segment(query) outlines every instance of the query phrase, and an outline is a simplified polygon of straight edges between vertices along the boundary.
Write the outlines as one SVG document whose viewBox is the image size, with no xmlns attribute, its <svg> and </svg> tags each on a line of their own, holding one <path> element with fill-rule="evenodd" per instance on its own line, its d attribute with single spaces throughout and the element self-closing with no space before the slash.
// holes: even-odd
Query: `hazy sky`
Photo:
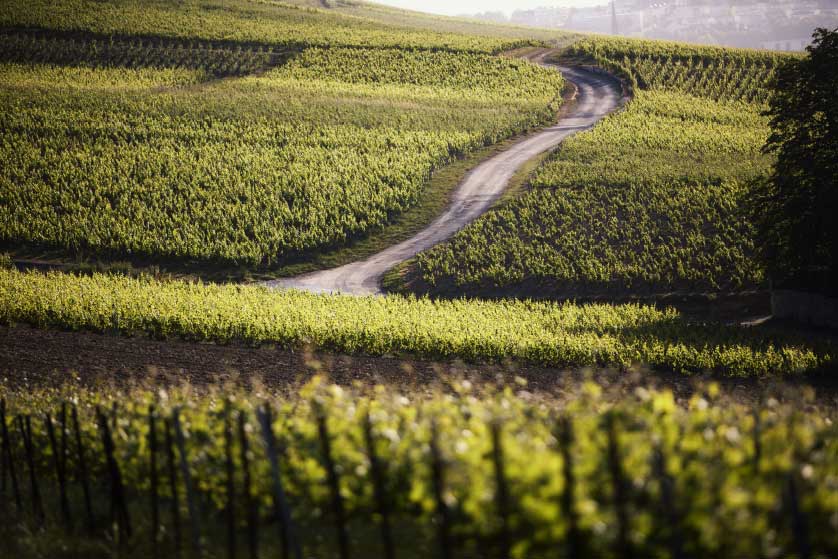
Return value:
<svg viewBox="0 0 838 559">
<path fill-rule="evenodd" d="M 426 12 L 449 15 L 453 15 L 491 11 L 502 11 L 508 14 L 516 9 L 523 9 L 547 6 L 584 6 L 605 4 L 608 0 L 375 0 L 379 3 Z"/>
</svg>

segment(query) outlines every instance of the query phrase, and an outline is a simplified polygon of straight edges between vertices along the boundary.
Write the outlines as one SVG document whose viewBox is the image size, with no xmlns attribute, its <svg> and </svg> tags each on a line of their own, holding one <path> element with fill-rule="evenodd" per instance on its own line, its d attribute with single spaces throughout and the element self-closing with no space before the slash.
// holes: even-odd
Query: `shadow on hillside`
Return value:
<svg viewBox="0 0 838 559">
<path fill-rule="evenodd" d="M 285 63 L 293 57 L 302 48 L 217 40 L 184 39 L 145 35 L 104 35 L 79 31 L 61 31 L 36 28 L 0 28 L 0 62 L 10 62 L 22 64 L 46 64 L 64 66 L 147 68 L 183 68 L 203 71 L 215 78 L 247 75 L 262 72 Z"/>
</svg>

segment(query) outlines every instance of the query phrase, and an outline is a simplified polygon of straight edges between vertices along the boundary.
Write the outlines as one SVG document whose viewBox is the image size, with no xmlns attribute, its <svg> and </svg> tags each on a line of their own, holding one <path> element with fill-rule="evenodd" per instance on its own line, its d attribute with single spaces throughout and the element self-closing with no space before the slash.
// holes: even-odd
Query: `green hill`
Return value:
<svg viewBox="0 0 838 559">
<path fill-rule="evenodd" d="M 4 3 L 4 10 L 0 17 L 0 26 L 7 28 L 35 28 L 68 31 L 84 31 L 107 35 L 141 35 L 187 39 L 196 39 L 265 44 L 275 46 L 299 45 L 410 48 L 479 52 L 497 52 L 515 45 L 532 42 L 519 35 L 450 33 L 434 31 L 423 25 L 400 26 L 330 10 L 317 9 L 281 2 L 263 2 L 256 0 L 211 0 L 207 1 L 141 0 L 61 0 L 57 2 L 38 0 L 31 2 L 13 0 Z"/>
<path fill-rule="evenodd" d="M 256 267 L 339 245 L 378 227 L 418 202 L 431 174 L 457 157 L 553 119 L 563 83 L 558 74 L 525 61 L 487 54 L 521 44 L 504 36 L 428 32 L 367 19 L 355 25 L 366 6 L 343 6 L 354 13 L 247 2 L 216 4 L 109 1 L 30 6 L 15 2 L 6 13 L 0 77 L 0 131 L 0 236 L 7 245 L 57 249 L 65 256 L 139 257 L 205 265 L 218 262 Z M 563 57 L 600 65 L 622 75 L 635 92 L 629 107 L 565 143 L 530 179 L 530 189 L 418 258 L 418 287 L 431 292 L 478 294 L 515 293 L 551 297 L 664 289 L 738 290 L 758 285 L 762 274 L 750 258 L 750 228 L 736 213 L 747 180 L 765 171 L 769 161 L 759 153 L 766 131 L 760 107 L 778 54 L 599 38 L 577 41 Z M 442 307 L 393 297 L 382 304 L 366 299 L 271 295 L 255 288 L 225 288 L 143 279 L 126 286 L 117 278 L 94 275 L 92 292 L 83 278 L 67 275 L 36 276 L 4 272 L 3 320 L 60 328 L 145 332 L 219 341 L 233 339 L 298 345 L 307 342 L 347 353 L 403 352 L 417 356 L 495 360 L 512 357 L 543 364 L 570 366 L 648 363 L 663 369 L 749 375 L 810 371 L 832 366 L 832 345 L 769 331 L 697 325 L 677 313 L 648 307 L 549 305 L 533 313 L 528 304 L 462 302 Z M 176 306 L 166 311 L 135 297 L 171 297 Z M 94 310 L 57 295 L 79 289 Z M 272 311 L 241 316 L 251 297 Z M 408 18 L 409 13 L 380 9 L 377 18 L 391 17 Z M 532 322 L 541 312 L 551 318 L 536 332 Z M 652 313 L 649 323 L 635 324 L 635 313 Z M 274 319 L 281 316 L 292 320 L 278 330 Z M 462 320 L 477 312 L 466 332 Z M 109 327 L 112 312 L 124 318 Z"/>
<path fill-rule="evenodd" d="M 293 256 L 341 244 L 383 225 L 417 203 L 432 172 L 466 153 L 552 120 L 563 84 L 559 75 L 526 62 L 487 54 L 521 45 L 520 40 L 393 27 L 357 17 L 259 2 L 209 3 L 63 2 L 42 4 L 12 3 L 0 20 L 7 27 L 0 50 L 1 158 L 0 240 L 8 244 L 59 250 L 71 257 L 79 254 L 167 261 L 257 265 L 282 263 Z"/>
<path fill-rule="evenodd" d="M 634 98 L 623 112 L 608 117 L 593 130 L 570 139 L 531 177 L 529 189 L 523 196 L 481 218 L 448 242 L 419 256 L 414 271 L 414 289 L 430 293 L 523 294 L 540 297 L 561 297 L 682 292 L 734 291 L 758 287 L 763 273 L 752 258 L 752 227 L 738 211 L 750 180 L 767 172 L 771 160 L 760 152 L 768 133 L 767 121 L 762 115 L 772 71 L 785 55 L 657 42 L 597 38 L 579 41 L 566 50 L 566 56 L 602 66 L 624 77 L 633 88 Z"/>
<path fill-rule="evenodd" d="M 0 302 L 0 555 L 11 557 L 199 557 L 426 558 L 833 557 L 838 541 L 838 445 L 834 380 L 838 342 L 833 334 L 770 321 L 710 320 L 657 304 L 615 304 L 614 299 L 640 294 L 741 292 L 762 286 L 763 273 L 752 257 L 752 227 L 739 213 L 750 180 L 765 173 L 772 161 L 760 152 L 769 128 L 762 113 L 780 54 L 565 34 L 420 14 L 349 0 L 4 0 L 0 12 L 0 248 Z M 566 84 L 559 73 L 511 55 L 544 55 L 547 47 L 562 48 L 561 62 L 599 66 L 621 77 L 634 96 L 624 109 L 568 140 L 497 207 L 390 278 L 403 289 L 455 297 L 324 295 L 205 280 L 233 271 L 241 276 L 337 261 L 405 234 L 396 220 L 440 208 L 456 182 L 474 162 L 507 149 L 517 135 L 555 121 Z M 12 260 L 22 254 L 42 259 L 22 271 Z M 611 302 L 555 301 L 594 295 Z"/>
</svg>

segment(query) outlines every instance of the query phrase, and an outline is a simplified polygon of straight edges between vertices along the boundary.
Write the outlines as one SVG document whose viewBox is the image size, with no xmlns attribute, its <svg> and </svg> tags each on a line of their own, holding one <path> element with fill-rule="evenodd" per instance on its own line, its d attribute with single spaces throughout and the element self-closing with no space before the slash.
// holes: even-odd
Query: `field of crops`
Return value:
<svg viewBox="0 0 838 559">
<path fill-rule="evenodd" d="M 286 64 L 254 76 L 208 82 L 212 74 L 237 74 L 267 59 L 256 51 L 250 58 L 220 60 L 223 66 L 159 67 L 156 47 L 130 42 L 126 66 L 91 67 L 84 52 L 66 51 L 61 41 L 44 39 L 45 50 L 80 58 L 81 66 L 0 63 L 0 134 L 0 240 L 79 253 L 254 265 L 275 263 L 291 255 L 340 244 L 383 224 L 416 202 L 431 172 L 460 155 L 545 122 L 554 116 L 562 81 L 558 74 L 522 61 L 477 54 L 381 49 L 307 49 Z M 166 56 L 178 55 L 175 47 Z"/>
<path fill-rule="evenodd" d="M 87 33 L 66 33 L 43 30 L 10 29 L 0 31 L 0 61 L 21 64 L 49 64 L 67 66 L 84 66 L 96 68 L 175 68 L 201 70 L 214 77 L 239 76 L 263 71 L 286 61 L 296 50 L 289 48 L 275 48 L 263 45 L 244 45 L 227 42 L 177 39 L 154 37 L 105 37 Z"/>
<path fill-rule="evenodd" d="M 509 23 L 489 22 L 485 20 L 446 16 L 404 9 L 382 4 L 341 0 L 325 0 L 330 13 L 336 13 L 374 21 L 390 27 L 424 30 L 432 29 L 438 32 L 464 34 L 519 41 L 542 41 L 557 47 L 564 46 L 577 39 L 580 34 L 551 28 L 540 28 Z M 324 9 L 324 0 L 286 0 L 286 3 L 310 8 Z"/>
<path fill-rule="evenodd" d="M 691 323 L 674 311 L 639 305 L 583 305 L 514 301 L 486 302 L 470 300 L 440 301 L 397 297 L 357 297 L 311 294 L 292 291 L 278 292 L 259 287 L 204 284 L 98 274 L 83 276 L 0 270 L 0 322 L 28 324 L 41 327 L 220 342 L 240 341 L 296 348 L 304 346 L 350 354 L 383 355 L 399 354 L 439 359 L 463 359 L 474 362 L 515 360 L 556 367 L 613 366 L 625 367 L 638 362 L 664 370 L 688 373 L 714 372 L 721 375 L 790 377 L 835 367 L 835 345 L 771 329 Z"/>
<path fill-rule="evenodd" d="M 561 400 L 512 390 L 475 389 L 465 382 L 455 382 L 451 392 L 417 396 L 382 387 L 360 393 L 314 380 L 297 394 L 278 396 L 266 391 L 171 389 L 88 390 L 72 387 L 53 390 L 0 387 L 5 534 L 0 547 L 19 554 L 38 550 L 45 557 L 70 543 L 90 556 L 146 556 L 190 548 L 209 557 L 255 556 L 253 550 L 278 557 L 280 545 L 294 557 L 553 557 L 557 554 L 582 558 L 637 557 L 828 557 L 837 550 L 838 454 L 834 409 L 818 405 L 809 393 L 795 396 L 802 408 L 767 395 L 764 405 L 747 405 L 727 397 L 713 384 L 678 402 L 669 391 L 638 389 L 632 394 L 603 392 L 596 384 L 585 384 Z"/>
<path fill-rule="evenodd" d="M 579 40 L 568 47 L 565 54 L 590 60 L 603 67 L 628 79 L 633 86 L 645 89 L 675 91 L 693 96 L 718 100 L 738 99 L 751 102 L 766 102 L 770 91 L 766 86 L 773 75 L 775 69 L 782 61 L 795 54 L 770 52 L 754 50 L 692 45 L 676 42 L 636 40 L 604 37 Z"/>
<path fill-rule="evenodd" d="M 478 220 L 447 243 L 418 257 L 419 289 L 432 292 L 526 293 L 544 297 L 682 291 L 736 291 L 761 285 L 762 271 L 753 260 L 752 228 L 739 211 L 749 180 L 766 172 L 771 160 L 760 153 L 768 133 L 767 120 L 760 114 L 768 91 L 767 84 L 780 55 L 649 42 L 597 39 L 580 41 L 568 49 L 568 55 L 591 60 L 622 75 L 634 86 L 634 99 L 623 112 L 606 118 L 593 130 L 570 139 L 531 177 L 531 189 L 523 196 Z"/>
<path fill-rule="evenodd" d="M 66 31 L 86 31 L 108 36 L 149 36 L 196 40 L 220 40 L 273 46 L 348 46 L 409 48 L 490 53 L 498 52 L 533 42 L 519 35 L 502 37 L 503 33 L 464 34 L 440 32 L 426 27 L 421 29 L 382 23 L 362 17 L 353 17 L 325 10 L 315 10 L 286 3 L 251 0 L 187 0 L 175 2 L 168 0 L 59 0 L 7 0 L 0 15 L 0 27 L 36 28 Z"/>
<path fill-rule="evenodd" d="M 0 331 L 12 341 L 28 327 L 118 335 L 138 354 L 137 338 L 201 343 L 165 346 L 197 361 L 208 344 L 229 344 L 243 355 L 258 345 L 270 356 L 324 352 L 347 356 L 388 356 L 352 379 L 370 378 L 392 361 L 405 373 L 418 358 L 436 375 L 439 361 L 575 371 L 528 386 L 521 378 L 500 387 L 441 377 L 437 386 L 409 386 L 419 374 L 393 386 L 336 386 L 304 369 L 305 386 L 265 385 L 244 369 L 238 385 L 218 385 L 196 365 L 198 386 L 151 381 L 80 384 L 104 348 L 104 336 L 90 335 L 97 356 L 73 355 L 81 370 L 27 381 L 20 353 L 0 352 L 0 557 L 281 557 L 418 559 L 603 558 L 829 558 L 838 555 L 838 403 L 829 379 L 838 366 L 835 336 L 769 324 L 746 327 L 690 320 L 676 310 L 637 304 L 322 295 L 148 275 L 19 271 L 0 253 Z M 426 16 L 344 0 L 8 0 L 0 11 L 0 245 L 60 255 L 258 268 L 303 258 L 375 231 L 418 202 L 432 173 L 456 158 L 554 119 L 564 83 L 559 73 L 494 53 L 549 39 L 564 45 L 569 35 Z M 751 225 L 738 214 L 749 180 L 764 173 L 771 161 L 759 152 L 768 131 L 761 113 L 778 54 L 594 37 L 578 41 L 563 54 L 620 73 L 635 94 L 627 109 L 568 141 L 531 177 L 529 189 L 417 259 L 418 288 L 438 293 L 535 293 L 543 297 L 670 291 L 737 291 L 761 285 L 764 272 L 752 261 Z M 687 375 L 725 380 L 695 385 Z M 833 391 L 815 395 L 808 381 Z"/>
<path fill-rule="evenodd" d="M 837 367 L 835 337 L 769 325 L 743 327 L 690 320 L 675 310 L 636 304 L 582 304 L 541 301 L 335 296 L 139 275 L 18 272 L 4 253 L 0 258 L 0 328 L 7 337 L 31 327 L 123 336 L 136 352 L 137 338 L 192 342 L 187 360 L 212 343 L 306 355 L 308 350 L 422 361 L 435 372 L 438 361 L 579 370 L 543 383 L 552 393 L 517 380 L 500 388 L 441 377 L 438 387 L 337 386 L 318 376 L 303 387 L 265 386 L 241 370 L 249 386 L 145 384 L 80 385 L 72 373 L 59 373 L 34 386 L 19 372 L 22 356 L 3 350 L 0 377 L 0 557 L 154 557 L 479 558 L 828 558 L 838 554 L 838 450 L 836 399 L 783 383 L 823 382 Z M 295 261 L 366 235 L 418 203 L 432 173 L 459 157 L 554 119 L 564 83 L 559 73 L 495 53 L 548 40 L 561 46 L 578 36 L 428 16 L 343 0 L 6 0 L 0 12 L 0 246 L 69 256 L 256 269 Z M 748 181 L 764 173 L 771 161 L 759 152 L 768 131 L 762 111 L 779 54 L 585 37 L 563 54 L 620 73 L 635 94 L 628 108 L 564 144 L 531 178 L 529 190 L 417 259 L 418 288 L 441 293 L 536 293 L 542 297 L 669 291 L 737 291 L 761 285 L 764 273 L 752 260 L 751 225 L 738 214 Z M 646 384 L 650 368 L 674 388 L 679 395 Z M 693 384 L 685 375 L 725 378 L 723 384 Z"/>
</svg>

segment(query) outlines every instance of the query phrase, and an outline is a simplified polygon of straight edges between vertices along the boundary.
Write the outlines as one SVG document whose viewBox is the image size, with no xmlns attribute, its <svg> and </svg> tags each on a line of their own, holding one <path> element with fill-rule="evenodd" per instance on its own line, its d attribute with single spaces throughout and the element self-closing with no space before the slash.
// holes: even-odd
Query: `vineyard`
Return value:
<svg viewBox="0 0 838 559">
<path fill-rule="evenodd" d="M 808 402 L 803 409 L 768 394 L 763 405 L 742 404 L 709 384 L 682 401 L 666 390 L 637 389 L 634 394 L 610 393 L 589 382 L 563 398 L 533 396 L 510 388 L 495 390 L 455 381 L 449 391 L 410 396 L 382 386 L 362 393 L 315 380 L 293 395 L 179 387 L 164 390 L 67 387 L 57 390 L 0 387 L 4 534 L 1 545 L 10 553 L 38 551 L 48 557 L 70 542 L 89 556 L 145 556 L 189 550 L 192 556 L 223 557 L 249 556 L 330 557 L 583 557 L 830 557 L 838 550 L 835 511 L 838 506 L 838 453 L 834 409 L 822 408 L 809 393 L 793 397 Z"/>
<path fill-rule="evenodd" d="M 796 378 L 815 377 L 835 368 L 836 347 L 827 335 L 815 337 L 774 329 L 692 323 L 673 309 L 660 310 L 652 306 L 595 304 L 581 305 L 508 300 L 496 302 L 469 300 L 440 301 L 398 297 L 354 297 L 271 290 L 260 287 L 208 284 L 97 274 L 81 276 L 0 270 L 0 324 L 26 324 L 38 327 L 226 343 L 274 344 L 288 348 L 311 347 L 345 354 L 394 355 L 446 360 L 459 359 L 478 363 L 514 360 L 553 367 L 613 366 L 625 369 L 635 363 L 644 363 L 661 370 L 690 374 L 709 372 L 724 376 Z"/>
<path fill-rule="evenodd" d="M 737 99 L 750 102 L 763 103 L 767 100 L 769 93 L 767 86 L 777 66 L 794 54 L 691 45 L 676 42 L 631 40 L 616 38 L 598 38 L 577 40 L 566 49 L 565 54 L 589 60 L 628 79 L 636 88 L 679 92 L 693 96 L 718 100 Z"/>
<path fill-rule="evenodd" d="M 391 559 L 635 559 L 827 559 L 838 556 L 838 398 L 832 376 L 838 367 L 838 337 L 776 321 L 705 321 L 661 304 L 615 304 L 615 300 L 701 294 L 711 300 L 762 292 L 767 275 L 754 259 L 753 225 L 742 214 L 752 181 L 765 175 L 773 160 L 761 151 L 770 130 L 764 113 L 774 72 L 790 55 L 572 34 L 413 13 L 353 0 L 3 0 L 0 26 L 0 557 Z M 418 217 L 390 236 L 410 209 L 444 206 L 460 176 L 490 154 L 512 193 L 445 243 L 423 253 L 387 281 L 408 295 L 354 297 L 196 280 L 192 277 L 274 277 L 289 266 L 320 266 L 336 247 L 351 254 L 356 241 L 387 242 L 432 222 Z M 567 89 L 560 73 L 515 56 L 544 57 L 547 46 L 562 50 L 557 62 L 598 66 L 620 77 L 633 98 L 625 106 L 536 163 L 510 147 L 519 135 L 555 122 Z M 576 121 L 592 122 L 618 103 L 616 81 L 577 71 L 580 88 L 596 97 L 576 107 Z M 546 133 L 580 129 L 570 116 Z M 474 199 L 495 200 L 484 181 Z M 612 303 L 569 303 L 574 297 Z"/>
<path fill-rule="evenodd" d="M 233 43 L 216 41 L 192 41 L 152 37 L 140 38 L 126 38 L 97 36 L 87 33 L 36 32 L 13 29 L 0 33 L 0 60 L 11 63 L 74 66 L 85 66 L 99 68 L 123 67 L 128 68 L 175 68 L 201 70 L 214 77 L 239 76 L 260 72 L 286 61 L 294 51 L 290 49 L 274 49 L 266 46 L 238 45 Z"/>
<path fill-rule="evenodd" d="M 250 0 L 188 0 L 177 2 L 162 0 L 59 0 L 6 0 L 0 15 L 0 28 L 35 28 L 74 32 L 83 31 L 108 36 L 148 36 L 201 41 L 225 40 L 238 43 L 266 45 L 272 47 L 333 46 L 400 48 L 462 52 L 496 53 L 523 45 L 537 43 L 519 31 L 511 34 L 494 31 L 473 33 L 441 32 L 426 26 L 419 28 L 379 22 L 371 19 L 297 6 L 288 3 Z M 563 33 L 558 31 L 553 34 L 559 38 Z"/>
<path fill-rule="evenodd" d="M 411 10 L 405 10 L 387 5 L 368 2 L 357 2 L 353 0 L 326 0 L 329 12 L 370 20 L 391 27 L 424 30 L 432 29 L 439 32 L 473 35 L 497 39 L 501 38 L 525 42 L 540 41 L 559 47 L 568 45 L 579 38 L 581 34 L 552 28 L 541 28 L 496 22 L 487 22 L 477 19 L 443 16 Z M 288 3 L 310 8 L 322 9 L 324 5 L 321 0 L 289 0 Z"/>
<path fill-rule="evenodd" d="M 782 57 L 776 54 L 602 38 L 580 40 L 567 49 L 567 56 L 588 59 L 627 78 L 635 97 L 623 112 L 610 116 L 591 131 L 568 140 L 533 176 L 526 194 L 478 220 L 447 243 L 418 257 L 412 290 L 435 293 L 501 294 L 510 292 L 560 297 L 634 293 L 739 291 L 761 285 L 762 270 L 753 260 L 752 225 L 739 213 L 750 180 L 766 173 L 771 160 L 760 153 L 768 133 L 767 120 L 760 114 L 768 92 L 767 81 Z"/>
<path fill-rule="evenodd" d="M 250 265 L 274 264 L 295 255 L 340 244 L 382 225 L 416 203 L 431 172 L 457 157 L 550 120 L 556 112 L 562 83 L 558 74 L 523 61 L 477 54 L 369 49 L 307 49 L 284 64 L 256 75 L 208 82 L 212 75 L 234 75 L 269 62 L 269 54 L 241 50 L 208 66 L 195 57 L 193 65 L 157 66 L 185 55 L 177 48 L 164 49 L 138 41 L 111 45 L 103 50 L 90 42 L 69 50 L 61 39 L 28 39 L 42 48 L 34 59 L 53 60 L 64 57 L 82 65 L 0 63 L 0 131 L 4 139 L 0 151 L 0 240 L 62 250 L 67 253 Z M 118 56 L 123 64 L 101 67 L 84 61 L 90 52 Z M 9 43 L 8 49 L 23 52 L 28 43 Z"/>
</svg>

